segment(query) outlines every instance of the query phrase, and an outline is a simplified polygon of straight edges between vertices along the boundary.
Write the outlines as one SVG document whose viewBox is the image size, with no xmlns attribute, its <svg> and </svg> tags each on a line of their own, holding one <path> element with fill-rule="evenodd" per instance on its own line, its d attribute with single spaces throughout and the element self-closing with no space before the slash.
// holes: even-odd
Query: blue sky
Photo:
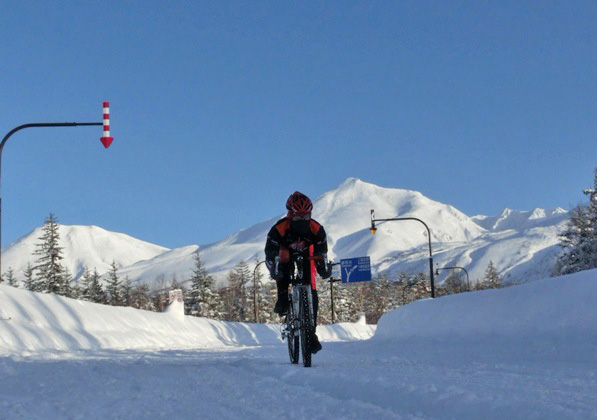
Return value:
<svg viewBox="0 0 597 420">
<path fill-rule="evenodd" d="M 558 2 L 482 1 L 459 2 L 393 1 L 283 2 L 105 1 L 24 1 L 0 3 L 1 63 L 0 131 L 4 134 L 17 125 L 32 122 L 101 121 L 101 102 L 111 101 L 113 146 L 105 151 L 99 141 L 102 128 L 33 128 L 15 134 L 4 149 L 2 173 L 3 221 L 2 242 L 5 246 L 41 225 L 51 211 L 64 224 L 96 225 L 168 247 L 210 243 L 282 212 L 287 195 L 298 189 L 314 198 L 352 177 L 387 187 L 417 190 L 432 199 L 452 205 L 467 214 L 498 214 L 503 208 L 572 207 L 584 198 L 580 190 L 590 186 L 597 161 L 597 4 L 593 1 Z"/>
</svg>

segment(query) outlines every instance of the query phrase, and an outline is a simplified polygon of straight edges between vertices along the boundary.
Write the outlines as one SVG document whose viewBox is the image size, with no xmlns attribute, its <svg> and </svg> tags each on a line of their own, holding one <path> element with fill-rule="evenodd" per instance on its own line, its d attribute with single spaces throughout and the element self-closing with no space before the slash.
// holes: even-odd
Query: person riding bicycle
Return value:
<svg viewBox="0 0 597 420">
<path fill-rule="evenodd" d="M 277 282 L 277 301 L 275 305 L 274 312 L 282 316 L 287 313 L 289 304 L 288 289 L 290 282 L 291 274 L 294 269 L 294 264 L 291 260 L 291 254 L 300 253 L 309 264 L 310 270 L 305 270 L 311 285 L 315 326 L 317 326 L 318 300 L 316 285 L 316 277 L 318 273 L 323 278 L 329 278 L 332 274 L 328 271 L 327 260 L 327 239 L 324 227 L 310 217 L 313 205 L 310 199 L 305 195 L 296 190 L 287 200 L 286 207 L 288 211 L 287 216 L 278 221 L 271 229 L 268 234 L 265 248 L 266 264 L 271 276 Z M 312 353 L 317 353 L 322 347 L 315 333 L 312 348 Z M 308 259 L 317 255 L 319 259 Z"/>
</svg>

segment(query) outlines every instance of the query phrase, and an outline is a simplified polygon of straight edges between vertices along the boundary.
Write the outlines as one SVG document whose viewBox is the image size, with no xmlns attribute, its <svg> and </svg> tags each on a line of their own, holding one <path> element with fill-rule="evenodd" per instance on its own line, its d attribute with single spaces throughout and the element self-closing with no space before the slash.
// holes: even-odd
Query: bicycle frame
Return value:
<svg viewBox="0 0 597 420">
<path fill-rule="evenodd" d="M 298 364 L 299 350 L 302 349 L 303 359 L 303 363 L 305 367 L 311 367 L 311 343 L 313 331 L 315 326 L 312 291 L 310 281 L 306 282 L 304 276 L 305 269 L 303 256 L 295 255 L 293 261 L 296 267 L 296 275 L 293 270 L 291 278 L 292 287 L 290 297 L 290 305 L 285 324 L 282 330 L 282 336 L 288 340 L 288 346 L 291 363 Z M 299 337 L 300 339 L 300 349 L 299 346 Z M 306 296 L 307 301 L 304 300 Z M 307 312 L 305 315 L 305 308 Z"/>
</svg>

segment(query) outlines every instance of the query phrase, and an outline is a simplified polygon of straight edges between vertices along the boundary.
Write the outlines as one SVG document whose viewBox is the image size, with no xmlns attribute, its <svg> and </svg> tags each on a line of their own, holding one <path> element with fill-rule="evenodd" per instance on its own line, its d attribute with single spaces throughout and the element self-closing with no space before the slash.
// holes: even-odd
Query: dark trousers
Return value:
<svg viewBox="0 0 597 420">
<path fill-rule="evenodd" d="M 277 287 L 278 299 L 288 299 L 289 287 L 290 283 L 288 279 L 282 279 L 277 281 Z M 312 290 L 313 309 L 314 315 L 314 324 L 316 329 L 317 325 L 318 313 L 318 305 L 319 303 L 318 298 L 318 294 L 317 290 Z"/>
</svg>

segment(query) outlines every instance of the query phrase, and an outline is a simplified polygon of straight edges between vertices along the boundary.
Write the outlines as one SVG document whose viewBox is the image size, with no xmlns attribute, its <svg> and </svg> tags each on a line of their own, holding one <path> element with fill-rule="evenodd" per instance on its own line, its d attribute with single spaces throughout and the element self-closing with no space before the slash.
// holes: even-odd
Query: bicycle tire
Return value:
<svg viewBox="0 0 597 420">
<path fill-rule="evenodd" d="M 291 364 L 298 364 L 299 360 L 299 349 L 300 351 L 299 342 L 299 337 L 295 329 L 293 312 L 290 308 L 286 318 L 287 330 L 287 342 L 290 360 Z M 292 308 L 292 302 L 290 307 Z"/>
<path fill-rule="evenodd" d="M 311 361 L 312 331 L 308 298 L 306 290 L 302 290 L 300 296 L 300 340 L 304 367 L 311 367 Z"/>
</svg>

